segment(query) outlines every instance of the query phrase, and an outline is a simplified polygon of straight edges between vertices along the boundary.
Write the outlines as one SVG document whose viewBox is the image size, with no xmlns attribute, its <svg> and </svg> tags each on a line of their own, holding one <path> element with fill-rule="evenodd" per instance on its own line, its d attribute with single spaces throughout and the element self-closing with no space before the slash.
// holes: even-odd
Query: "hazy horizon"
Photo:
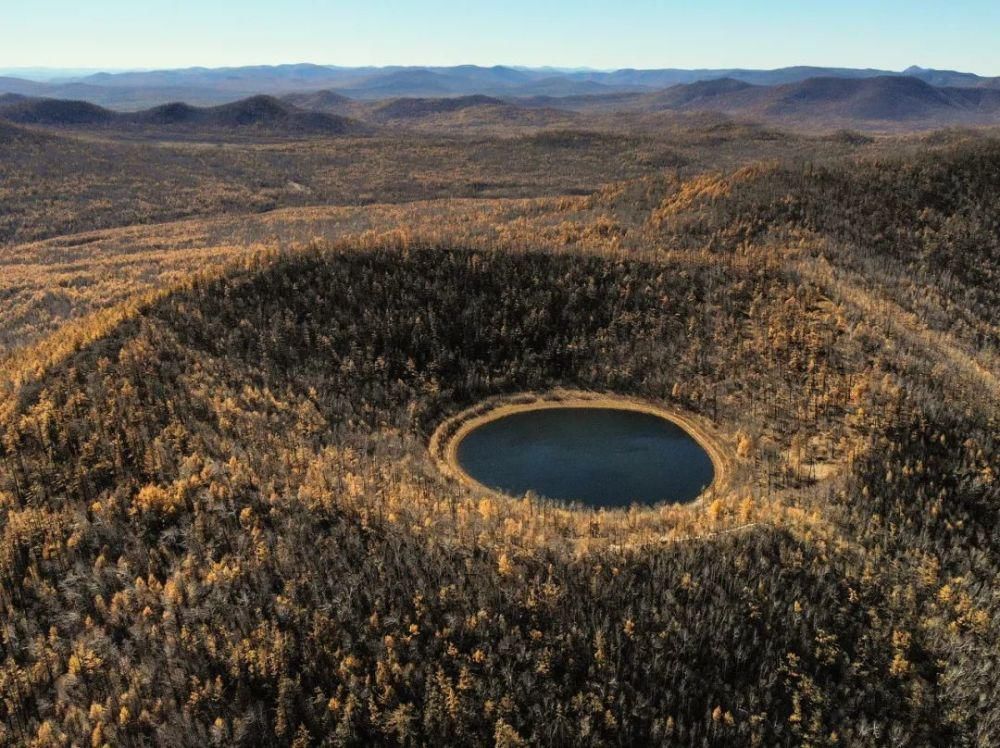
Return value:
<svg viewBox="0 0 1000 748">
<path fill-rule="evenodd" d="M 0 77 L 13 77 L 40 82 L 81 79 L 91 75 L 194 70 L 218 70 L 254 68 L 272 68 L 305 65 L 347 70 L 356 69 L 390 70 L 400 68 L 423 69 L 443 69 L 469 66 L 485 69 L 500 67 L 517 70 L 546 71 L 565 74 L 582 72 L 603 73 L 612 73 L 625 70 L 645 70 L 718 71 L 733 70 L 766 72 L 786 69 L 805 68 L 860 70 L 872 70 L 882 72 L 902 73 L 911 67 L 962 73 L 969 73 L 983 77 L 995 77 L 990 74 L 974 70 L 954 68 L 941 68 L 915 63 L 897 68 L 882 68 L 870 65 L 858 66 L 836 64 L 824 65 L 796 63 L 770 68 L 761 68 L 744 65 L 727 66 L 687 67 L 665 66 L 654 68 L 597 67 L 589 66 L 524 65 L 513 63 L 498 63 L 490 65 L 473 63 L 457 63 L 453 65 L 407 64 L 365 65 L 346 65 L 305 61 L 279 63 L 249 63 L 242 65 L 181 65 L 173 67 L 74 67 L 70 68 L 37 66 L 0 67 Z"/>
<path fill-rule="evenodd" d="M 139 5 L 123 0 L 107 0 L 83 5 L 67 0 L 41 0 L 5 9 L 5 46 L 0 55 L 0 69 L 144 70 L 284 64 L 294 60 L 347 67 L 386 66 L 442 67 L 463 64 L 595 69 L 740 68 L 765 70 L 799 65 L 900 70 L 914 64 L 937 69 L 970 71 L 985 76 L 1000 75 L 1000 51 L 993 31 L 1000 26 L 1000 5 L 982 0 L 948 3 L 889 1 L 874 6 L 858 0 L 822 7 L 780 0 L 749 4 L 731 0 L 712 0 L 694 7 L 677 1 L 639 0 L 621 5 L 611 14 L 593 0 L 573 3 L 559 0 L 543 4 L 512 0 L 502 8 L 436 0 L 428 2 L 378 0 L 364 4 L 305 0 L 289 0 L 280 5 L 262 0 L 200 2 L 155 0 Z M 517 49 L 517 62 L 510 62 L 511 49 Z"/>
</svg>

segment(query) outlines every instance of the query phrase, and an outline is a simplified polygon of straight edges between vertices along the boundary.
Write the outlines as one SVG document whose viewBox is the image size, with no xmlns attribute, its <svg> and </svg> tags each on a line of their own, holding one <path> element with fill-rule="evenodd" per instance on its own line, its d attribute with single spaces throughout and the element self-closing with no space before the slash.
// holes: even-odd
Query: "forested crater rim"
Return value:
<svg viewBox="0 0 1000 748">
<path fill-rule="evenodd" d="M 720 497 L 729 491 L 733 469 L 733 456 L 710 426 L 693 415 L 644 399 L 611 393 L 571 390 L 554 390 L 543 393 L 529 392 L 489 398 L 463 410 L 442 422 L 434 431 L 429 441 L 429 451 L 438 468 L 442 473 L 472 489 L 489 495 L 510 498 L 504 493 L 477 480 L 461 464 L 458 453 L 462 441 L 475 430 L 487 424 L 516 414 L 539 410 L 585 408 L 632 411 L 656 416 L 672 423 L 681 429 L 703 449 L 712 463 L 713 479 L 694 500 L 677 504 L 681 507 L 700 507 L 708 500 Z M 627 508 L 593 507 L 596 511 L 625 511 Z M 657 504 L 639 505 L 641 510 L 656 510 Z"/>
</svg>

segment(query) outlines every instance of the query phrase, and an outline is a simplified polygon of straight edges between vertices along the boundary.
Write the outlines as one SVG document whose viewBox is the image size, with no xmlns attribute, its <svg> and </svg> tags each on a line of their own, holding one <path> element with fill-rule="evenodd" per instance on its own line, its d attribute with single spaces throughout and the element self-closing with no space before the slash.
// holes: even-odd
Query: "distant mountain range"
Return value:
<svg viewBox="0 0 1000 748">
<path fill-rule="evenodd" d="M 485 67 L 467 65 L 448 67 L 363 67 L 351 68 L 305 64 L 227 68 L 192 68 L 156 71 L 97 73 L 48 81 L 10 77 L 0 78 L 0 93 L 80 100 L 118 109 L 135 109 L 181 100 L 194 104 L 221 104 L 254 95 L 330 90 L 353 99 L 382 99 L 402 97 L 440 97 L 482 95 L 502 97 L 575 96 L 620 93 L 648 93 L 675 86 L 727 78 L 758 86 L 786 85 L 814 78 L 864 79 L 882 77 L 911 77 L 939 87 L 1000 89 L 1000 78 L 988 78 L 969 73 L 912 67 L 902 71 L 797 66 L 771 70 L 727 69 L 666 69 L 609 71 L 536 69 L 503 66 Z"/>
<path fill-rule="evenodd" d="M 722 71 L 537 71 L 500 67 L 346 69 L 299 65 L 225 70 L 206 69 L 90 75 L 79 81 L 50 84 L 0 78 L 0 98 L 0 119 L 20 125 L 108 128 L 152 127 L 179 130 L 228 130 L 244 128 L 285 133 L 364 134 L 382 125 L 462 128 L 469 125 L 568 126 L 589 115 L 642 116 L 667 112 L 708 112 L 749 120 L 814 127 L 907 128 L 1000 124 L 1000 81 L 970 74 L 912 68 L 902 73 L 845 69 L 789 68 L 773 71 L 726 71 L 732 75 L 711 77 Z M 177 93 L 176 100 L 136 110 L 117 110 L 95 102 L 124 94 L 129 100 Z M 255 86 L 268 92 L 239 97 L 238 92 Z M 197 106 L 220 96 L 228 100 L 224 104 Z M 497 93 L 461 93 L 477 86 Z M 66 90 L 82 95 L 71 98 L 51 95 Z M 318 87 L 332 79 L 340 82 L 337 88 Z M 676 78 L 697 78 L 689 82 L 676 82 Z"/>
</svg>

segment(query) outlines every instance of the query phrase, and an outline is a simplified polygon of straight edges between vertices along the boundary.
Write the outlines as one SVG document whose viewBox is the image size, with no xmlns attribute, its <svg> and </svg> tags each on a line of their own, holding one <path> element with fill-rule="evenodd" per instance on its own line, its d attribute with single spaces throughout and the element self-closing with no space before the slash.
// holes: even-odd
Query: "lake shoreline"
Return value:
<svg viewBox="0 0 1000 748">
<path fill-rule="evenodd" d="M 714 474 L 712 482 L 694 500 L 677 505 L 695 508 L 729 491 L 734 462 L 732 454 L 709 423 L 698 417 L 661 404 L 639 398 L 604 392 L 556 389 L 541 393 L 529 392 L 489 398 L 465 409 L 443 421 L 430 436 L 429 449 L 432 459 L 442 473 L 472 489 L 491 495 L 507 495 L 478 481 L 462 467 L 458 459 L 458 449 L 463 439 L 476 429 L 486 424 L 517 413 L 547 409 L 570 408 L 595 408 L 632 411 L 650 414 L 671 422 L 686 432 L 705 451 L 712 463 Z"/>
</svg>

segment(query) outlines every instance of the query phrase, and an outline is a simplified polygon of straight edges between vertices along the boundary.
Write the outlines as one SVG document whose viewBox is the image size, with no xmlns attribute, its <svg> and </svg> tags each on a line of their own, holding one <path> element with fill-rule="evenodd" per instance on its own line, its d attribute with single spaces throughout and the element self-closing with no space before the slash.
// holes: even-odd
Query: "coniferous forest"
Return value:
<svg viewBox="0 0 1000 748">
<path fill-rule="evenodd" d="M 90 198 L 107 174 L 99 150 L 132 154 L 136 144 L 110 139 L 89 151 L 69 135 L 30 130 L 31 138 L 74 154 L 79 201 L 65 184 L 53 229 L 35 214 L 25 172 L 6 181 L 0 364 L 0 744 L 44 746 L 419 745 L 990 746 L 1000 742 L 1000 145 L 990 134 L 954 132 L 873 140 L 844 134 L 828 139 L 718 127 L 711 142 L 694 138 L 699 123 L 670 140 L 612 138 L 622 173 L 599 181 L 610 137 L 533 136 L 512 145 L 519 182 L 475 197 L 444 185 L 471 152 L 498 181 L 507 167 L 484 141 L 419 143 L 448 153 L 446 168 L 402 199 L 386 173 L 366 173 L 371 203 L 322 208 L 277 199 L 256 216 L 230 210 L 267 162 L 293 163 L 320 149 L 314 143 L 254 144 L 196 159 L 181 146 L 159 156 L 170 169 L 127 176 L 142 196 L 190 168 L 202 194 L 171 193 L 169 207 L 121 218 Z M 474 490 L 442 473 L 427 445 L 439 424 L 484 400 L 563 390 L 608 393 L 656 402 L 707 424 L 731 460 L 726 489 L 695 505 L 603 510 Z M 441 163 L 414 145 L 413 162 Z"/>
</svg>

